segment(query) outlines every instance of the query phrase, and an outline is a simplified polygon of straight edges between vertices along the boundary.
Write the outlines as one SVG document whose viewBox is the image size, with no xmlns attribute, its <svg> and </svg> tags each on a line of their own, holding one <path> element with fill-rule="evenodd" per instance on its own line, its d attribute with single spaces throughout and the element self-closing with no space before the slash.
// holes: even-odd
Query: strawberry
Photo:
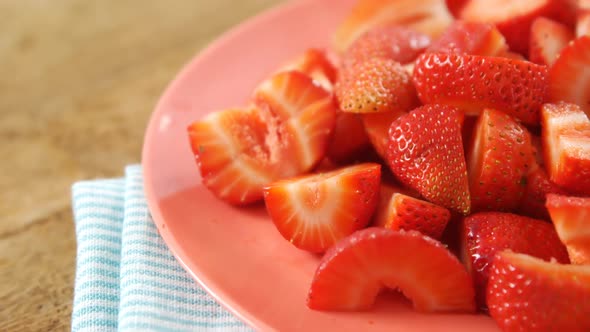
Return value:
<svg viewBox="0 0 590 332">
<path fill-rule="evenodd" d="M 336 77 L 337 72 L 335 67 L 328 58 L 326 52 L 322 50 L 313 48 L 307 50 L 300 56 L 289 63 L 282 67 L 279 71 L 299 71 L 311 77 L 318 84 L 328 91 L 332 92 Z"/>
<path fill-rule="evenodd" d="M 577 15 L 576 26 L 576 37 L 586 36 L 590 36 L 590 7 L 580 10 Z"/>
<path fill-rule="evenodd" d="M 527 175 L 526 186 L 525 192 L 519 206 L 518 213 L 534 218 L 546 220 L 550 220 L 549 214 L 545 206 L 547 195 L 551 193 L 556 194 L 565 194 L 565 191 L 550 180 L 547 174 L 543 168 L 538 166 L 533 166 L 533 170 Z"/>
<path fill-rule="evenodd" d="M 413 302 L 414 309 L 423 312 L 474 312 L 474 290 L 468 274 L 458 259 L 439 242 L 414 231 L 396 231 L 389 229 L 373 227 L 359 231 L 344 239 L 326 253 L 315 273 L 308 295 L 308 307 L 315 310 L 349 311 L 354 310 L 367 310 L 372 306 L 377 295 L 383 288 L 398 289 Z"/>
<path fill-rule="evenodd" d="M 448 9 L 455 17 L 458 16 L 461 11 L 463 7 L 468 1 L 469 0 L 446 0 L 446 4 Z"/>
<path fill-rule="evenodd" d="M 578 105 L 563 103 L 555 104 L 545 104 L 542 109 L 542 134 L 545 163 L 551 181 L 570 192 L 581 195 L 590 194 L 590 121 Z"/>
<path fill-rule="evenodd" d="M 402 183 L 418 192 L 427 200 L 433 203 L 467 215 L 470 209 L 470 200 L 465 159 L 464 155 L 461 130 L 462 114 L 456 108 L 442 105 L 426 105 L 401 116 L 392 123 L 389 131 L 390 143 L 387 155 L 387 161 L 391 170 Z"/>
<path fill-rule="evenodd" d="M 562 50 L 558 58 L 554 63 L 549 72 L 550 94 L 550 99 L 554 102 L 564 101 L 578 104 L 586 114 L 590 114 L 590 71 L 587 70 L 590 66 L 590 36 L 582 36 L 572 42 Z"/>
<path fill-rule="evenodd" d="M 542 16 L 560 21 L 572 26 L 575 19 L 575 0 L 539 0 L 515 1 L 508 3 L 504 0 L 470 0 L 461 8 L 458 18 L 468 21 L 485 22 L 495 24 L 505 37 L 511 50 L 524 54 L 528 54 L 531 25 L 536 18 Z"/>
<path fill-rule="evenodd" d="M 375 219 L 375 225 L 395 230 L 415 230 L 435 239 L 440 239 L 445 228 L 451 216 L 449 210 L 440 206 L 397 192 L 391 195 L 388 203 Z"/>
<path fill-rule="evenodd" d="M 548 83 L 546 67 L 527 62 L 498 57 L 489 57 L 460 54 L 426 53 L 418 57 L 413 74 L 413 78 L 420 100 L 424 103 L 441 103 L 448 104 L 458 107 L 468 114 L 479 114 L 485 107 L 503 111 L 529 124 L 537 124 L 539 120 L 539 109 L 546 97 Z"/>
<path fill-rule="evenodd" d="M 354 113 L 369 113 L 395 111 L 405 111 L 410 109 L 417 104 L 417 99 L 415 90 L 410 76 L 404 68 L 398 63 L 392 60 L 386 59 L 375 58 L 358 64 L 342 72 L 338 79 L 335 89 L 335 93 L 342 111 Z"/>
<path fill-rule="evenodd" d="M 544 65 L 552 65 L 561 51 L 570 41 L 574 39 L 574 34 L 568 27 L 558 22 L 543 17 L 539 17 L 533 21 L 531 28 L 530 44 L 529 53 L 529 58 L 532 62 Z"/>
<path fill-rule="evenodd" d="M 548 194 L 546 205 L 551 217 L 551 219 L 561 240 L 566 246 L 571 261 L 575 264 L 590 264 L 590 198 L 573 197 L 553 194 Z"/>
<path fill-rule="evenodd" d="M 327 157 L 335 162 L 346 162 L 353 159 L 361 152 L 370 146 L 370 142 L 365 131 L 362 119 L 356 114 L 339 111 L 337 111 L 334 132 L 327 151 Z"/>
<path fill-rule="evenodd" d="M 388 147 L 389 147 L 389 129 L 392 122 L 403 114 L 408 112 L 396 111 L 385 112 L 370 114 L 362 114 L 361 116 L 365 131 L 372 145 L 377 153 L 381 158 L 386 159 Z"/>
<path fill-rule="evenodd" d="M 429 35 L 433 37 L 437 37 L 452 23 L 453 17 L 448 11 L 444 0 L 423 0 L 418 2 L 411 0 L 397 0 L 393 1 L 375 0 L 359 0 L 350 13 L 344 20 L 338 28 L 336 32 L 334 42 L 336 51 L 344 52 L 354 41 L 367 31 L 377 26 L 384 25 L 404 25 L 412 29 Z"/>
<path fill-rule="evenodd" d="M 516 60 L 525 61 L 527 60 L 522 54 L 509 51 L 505 51 L 507 52 L 501 52 L 496 56 Z"/>
<path fill-rule="evenodd" d="M 342 64 L 343 68 L 347 68 L 374 58 L 380 58 L 393 60 L 403 64 L 407 64 L 413 62 L 417 56 L 430 46 L 431 42 L 431 38 L 427 35 L 423 34 L 402 26 L 394 25 L 392 26 L 378 26 L 368 31 L 355 40 L 342 56 Z"/>
<path fill-rule="evenodd" d="M 489 266 L 496 252 L 506 249 L 535 256 L 547 260 L 554 258 L 563 263 L 569 263 L 566 249 L 560 241 L 552 225 L 546 222 L 510 213 L 492 212 L 481 212 L 469 216 L 464 219 L 462 227 L 462 247 L 461 252 L 463 260 L 473 277 L 479 306 L 483 307 L 485 300 L 485 292 L 488 282 Z"/>
<path fill-rule="evenodd" d="M 379 197 L 379 189 L 381 173 L 381 166 L 377 164 L 367 163 L 335 170 L 327 173 L 315 174 L 277 181 L 264 188 L 264 199 L 267 210 L 273 222 L 283 237 L 289 241 L 298 248 L 313 252 L 322 252 L 331 247 L 337 241 L 366 226 L 375 210 Z"/>
<path fill-rule="evenodd" d="M 503 331 L 562 331 L 575 332 L 590 331 L 590 267 L 558 264 L 554 262 L 547 262 L 527 255 L 504 251 L 496 255 L 490 269 L 490 279 L 487 294 L 487 301 L 490 314 Z"/>
<path fill-rule="evenodd" d="M 494 56 L 508 51 L 508 47 L 504 38 L 494 25 L 489 23 L 480 23 L 459 21 L 455 21 L 443 34 L 439 39 L 432 44 L 428 50 L 430 52 L 455 53 L 464 53 L 478 55 Z"/>
<path fill-rule="evenodd" d="M 476 125 L 475 134 L 467 156 L 468 163 L 469 185 L 473 212 L 489 210 L 500 211 L 512 211 L 517 208 L 526 188 L 526 176 L 534 159 L 533 147 L 531 141 L 531 136 L 527 129 L 505 113 L 496 110 L 486 109 L 481 114 Z"/>
</svg>

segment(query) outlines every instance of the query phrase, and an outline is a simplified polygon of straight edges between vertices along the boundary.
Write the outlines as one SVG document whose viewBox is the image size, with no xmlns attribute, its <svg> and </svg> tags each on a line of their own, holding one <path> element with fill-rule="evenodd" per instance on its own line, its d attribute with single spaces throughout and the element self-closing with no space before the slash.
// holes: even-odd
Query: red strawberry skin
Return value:
<svg viewBox="0 0 590 332">
<path fill-rule="evenodd" d="M 544 17 L 538 17 L 533 23 L 531 27 L 531 33 L 529 55 L 530 61 L 542 65 L 552 65 L 557 58 L 562 49 L 567 46 L 570 41 L 574 39 L 574 33 L 570 28 L 560 23 Z"/>
<path fill-rule="evenodd" d="M 311 309 L 336 311 L 367 310 L 373 305 L 376 296 L 383 288 L 398 289 L 413 302 L 414 309 L 423 312 L 475 312 L 473 285 L 464 267 L 441 243 L 414 231 L 406 232 L 374 227 L 358 231 L 341 241 L 326 253 L 316 271 L 309 291 L 307 304 Z"/>
<path fill-rule="evenodd" d="M 549 214 L 545 206 L 547 195 L 552 193 L 555 194 L 564 194 L 567 192 L 561 188 L 550 180 L 545 170 L 541 166 L 537 166 L 527 175 L 526 188 L 523 198 L 519 205 L 518 213 L 537 219 L 550 220 Z"/>
<path fill-rule="evenodd" d="M 475 55 L 491 56 L 495 56 L 508 51 L 508 46 L 503 36 L 493 24 L 487 23 L 466 22 L 462 21 L 455 21 L 443 34 L 439 39 L 438 39 L 429 47 L 428 52 L 455 53 L 463 53 Z"/>
<path fill-rule="evenodd" d="M 534 154 L 530 134 L 525 127 L 508 115 L 502 112 L 486 108 L 480 116 L 476 125 L 474 137 L 468 155 L 468 172 L 470 180 L 470 192 L 473 212 L 482 211 L 514 211 L 518 207 L 526 188 L 526 177 L 531 166 L 534 162 Z"/>
<path fill-rule="evenodd" d="M 366 163 L 339 169 L 326 173 L 315 174 L 277 181 L 264 188 L 264 198 L 267 210 L 275 225 L 283 237 L 297 247 L 301 249 L 313 252 L 324 252 L 339 240 L 366 226 L 374 212 L 379 199 L 379 190 L 381 174 L 381 166 L 373 163 Z"/>
<path fill-rule="evenodd" d="M 483 307 L 485 303 L 485 293 L 489 276 L 489 267 L 496 252 L 506 249 L 534 256 L 546 260 L 554 258 L 561 263 L 569 263 L 569 259 L 565 248 L 559 239 L 552 225 L 546 222 L 510 213 L 492 212 L 481 212 L 469 216 L 464 219 L 462 227 L 462 258 L 468 269 L 472 274 L 479 305 Z"/>
<path fill-rule="evenodd" d="M 508 251 L 503 251 L 496 255 L 491 265 L 489 286 L 487 292 L 487 301 L 490 313 L 499 326 L 504 331 L 567 331 L 575 332 L 590 331 L 590 268 L 572 265 L 563 265 L 553 262 L 548 262 L 529 256 Z"/>
<path fill-rule="evenodd" d="M 498 57 L 489 57 L 460 54 L 426 53 L 418 57 L 413 73 L 413 80 L 420 100 L 424 103 L 441 103 L 456 106 L 468 114 L 479 114 L 485 107 L 503 111 L 519 119 L 525 123 L 535 125 L 539 123 L 539 110 L 547 97 L 548 82 L 547 68 L 530 62 Z"/>
<path fill-rule="evenodd" d="M 402 183 L 418 192 L 427 200 L 433 203 L 464 214 L 469 214 L 471 204 L 469 194 L 467 173 L 463 147 L 461 129 L 462 115 L 460 111 L 453 107 L 441 105 L 425 105 L 401 116 L 392 123 L 389 131 L 390 143 L 387 158 L 388 165 L 394 174 Z"/>
<path fill-rule="evenodd" d="M 590 265 L 590 198 L 582 197 L 575 197 L 563 195 L 549 194 L 547 197 L 546 205 L 551 217 L 551 219 L 561 240 L 566 246 L 571 262 L 575 264 L 585 264 Z"/>
</svg>

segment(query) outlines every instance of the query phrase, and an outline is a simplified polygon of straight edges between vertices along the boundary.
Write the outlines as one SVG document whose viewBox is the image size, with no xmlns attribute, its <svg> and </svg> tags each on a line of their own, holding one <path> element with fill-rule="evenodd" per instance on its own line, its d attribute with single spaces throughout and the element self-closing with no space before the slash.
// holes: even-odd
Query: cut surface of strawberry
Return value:
<svg viewBox="0 0 590 332">
<path fill-rule="evenodd" d="M 366 163 L 339 169 L 326 173 L 315 174 L 277 181 L 264 188 L 264 199 L 268 213 L 282 236 L 298 248 L 313 252 L 324 252 L 339 240 L 366 226 L 375 210 L 378 202 L 381 171 L 381 166 L 377 164 Z"/>
<path fill-rule="evenodd" d="M 506 249 L 531 255 L 546 260 L 556 259 L 562 263 L 569 263 L 567 252 L 550 223 L 509 213 L 491 212 L 481 212 L 469 216 L 464 219 L 462 227 L 461 255 L 463 260 L 473 277 L 479 305 L 483 307 L 485 303 L 485 293 L 488 281 L 489 267 L 496 252 Z"/>
<path fill-rule="evenodd" d="M 312 48 L 307 50 L 300 56 L 284 66 L 278 71 L 299 71 L 311 77 L 316 82 L 325 89 L 330 92 L 333 90 L 333 86 L 336 80 L 337 71 L 335 67 L 328 58 L 325 51 L 318 49 Z"/>
<path fill-rule="evenodd" d="M 588 116 L 590 113 L 590 36 L 583 36 L 576 39 L 563 49 L 551 68 L 549 73 L 550 87 L 550 97 L 551 101 L 556 102 L 563 101 L 578 104 Z"/>
<path fill-rule="evenodd" d="M 387 161 L 390 168 L 395 175 L 402 183 L 418 192 L 427 200 L 433 203 L 464 214 L 468 214 L 470 210 L 470 201 L 467 172 L 462 140 L 461 125 L 463 116 L 460 111 L 453 107 L 441 105 L 425 105 L 399 117 L 391 125 L 389 133 L 390 143 L 387 155 Z"/>
<path fill-rule="evenodd" d="M 549 194 L 547 197 L 546 205 L 558 235 L 567 248 L 571 262 L 575 264 L 590 264 L 590 198 L 575 197 L 553 194 Z"/>
<path fill-rule="evenodd" d="M 562 49 L 567 46 L 570 41 L 574 39 L 574 34 L 572 30 L 566 26 L 558 22 L 543 17 L 539 17 L 532 23 L 531 30 L 529 57 L 530 61 L 540 64 L 551 66 L 557 58 Z"/>
<path fill-rule="evenodd" d="M 416 105 L 418 101 L 411 77 L 408 73 L 399 63 L 389 59 L 373 58 L 373 59 L 360 63 L 341 71 L 335 89 L 336 96 L 342 111 L 354 113 L 368 113 L 402 111 L 407 111 Z"/>
<path fill-rule="evenodd" d="M 547 262 L 527 255 L 504 251 L 496 255 L 490 269 L 490 279 L 487 294 L 488 311 L 503 331 L 564 331 L 581 332 L 590 330 L 590 267 L 586 266 L 564 265 L 552 262 Z"/>
<path fill-rule="evenodd" d="M 403 114 L 408 113 L 401 111 L 395 111 L 391 112 L 385 112 L 370 114 L 362 114 L 361 116 L 365 131 L 368 138 L 378 155 L 385 160 L 386 158 L 389 145 L 389 129 L 393 121 Z"/>
<path fill-rule="evenodd" d="M 487 108 L 481 114 L 476 125 L 473 140 L 467 156 L 471 199 L 473 212 L 482 211 L 514 211 L 518 207 L 526 188 L 526 177 L 531 166 L 534 162 L 534 153 L 530 134 L 524 126 L 505 113 Z"/>
<path fill-rule="evenodd" d="M 579 11 L 577 15 L 576 26 L 576 37 L 586 36 L 590 36 L 590 7 Z"/>
<path fill-rule="evenodd" d="M 327 252 L 315 273 L 308 296 L 308 305 L 311 309 L 336 311 L 367 310 L 372 306 L 377 295 L 383 288 L 398 289 L 412 301 L 415 309 L 422 312 L 475 312 L 473 286 L 463 264 L 439 242 L 414 231 L 398 231 L 382 228 L 373 227 L 356 232 L 341 241 Z"/>
<path fill-rule="evenodd" d="M 377 26 L 399 24 L 434 37 L 438 36 L 452 23 L 453 19 L 447 8 L 444 0 L 425 0 L 418 2 L 410 0 L 382 1 L 384 0 L 360 0 L 337 29 L 334 40 L 335 49 L 340 52 L 344 52 L 349 46 L 355 40 L 367 31 Z"/>
<path fill-rule="evenodd" d="M 327 157 L 335 162 L 340 163 L 349 161 L 353 159 L 362 151 L 370 147 L 371 144 L 367 136 L 362 119 L 358 114 L 349 113 L 338 110 L 336 116 L 336 121 L 334 130 L 327 152 Z"/>
<path fill-rule="evenodd" d="M 426 50 L 429 52 L 454 53 L 464 53 L 476 55 L 493 56 L 504 53 L 508 51 L 508 46 L 503 36 L 493 24 L 487 23 L 466 22 L 462 21 L 456 21 Z"/>
<path fill-rule="evenodd" d="M 420 100 L 424 103 L 439 103 L 452 105 L 457 107 L 468 114 L 479 114 L 484 108 L 491 108 L 506 112 L 526 123 L 536 125 L 539 121 L 539 110 L 547 96 L 548 85 L 547 70 L 546 66 L 537 65 L 527 61 L 522 61 L 499 57 L 490 57 L 461 54 L 425 53 L 418 57 L 413 74 L 413 80 Z"/>
</svg>

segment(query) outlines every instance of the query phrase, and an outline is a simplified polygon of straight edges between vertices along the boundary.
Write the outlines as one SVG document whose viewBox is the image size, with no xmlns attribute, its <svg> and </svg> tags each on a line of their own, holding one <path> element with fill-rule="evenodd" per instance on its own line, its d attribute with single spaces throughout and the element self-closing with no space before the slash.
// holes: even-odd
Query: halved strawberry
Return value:
<svg viewBox="0 0 590 332">
<path fill-rule="evenodd" d="M 325 155 L 335 124 L 337 107 L 331 94 L 313 82 L 311 78 L 306 75 L 296 71 L 283 72 L 273 76 L 258 86 L 254 95 L 255 102 L 262 110 L 267 123 L 275 123 L 277 133 L 276 138 L 278 142 L 271 141 L 267 144 L 276 144 L 293 149 L 294 153 L 286 160 L 291 160 L 295 170 L 290 173 L 291 176 L 301 174 L 314 168 Z M 281 164 L 288 164 L 281 160 Z"/>
<path fill-rule="evenodd" d="M 414 87 L 410 76 L 407 72 L 399 63 L 389 59 L 373 58 L 374 59 L 359 63 L 342 71 L 339 76 L 335 89 L 335 93 L 342 111 L 354 113 L 368 113 L 398 111 L 407 111 L 416 105 L 418 101 Z"/>
<path fill-rule="evenodd" d="M 365 310 L 370 308 L 379 292 L 384 288 L 398 289 L 413 302 L 414 309 L 423 312 L 474 312 L 474 290 L 468 274 L 460 262 L 441 243 L 415 231 L 398 231 L 374 227 L 359 231 L 341 241 L 327 252 L 315 273 L 308 296 L 308 305 L 311 309 L 336 311 Z"/>
<path fill-rule="evenodd" d="M 507 114 L 496 110 L 486 109 L 481 114 L 476 125 L 473 139 L 467 155 L 470 192 L 473 212 L 482 211 L 514 211 L 518 206 L 526 188 L 526 178 L 530 167 L 534 162 L 534 153 L 530 134 L 527 129 Z"/>
<path fill-rule="evenodd" d="M 324 252 L 339 240 L 367 225 L 378 203 L 381 172 L 381 166 L 377 164 L 367 163 L 335 170 L 327 173 L 314 174 L 275 182 L 264 188 L 264 198 L 267 210 L 275 225 L 283 237 L 300 249 L 315 252 Z"/>
<path fill-rule="evenodd" d="M 337 71 L 335 67 L 328 58 L 325 51 L 313 48 L 307 50 L 300 56 L 295 59 L 281 68 L 279 71 L 299 71 L 311 77 L 316 82 L 325 89 L 330 92 L 333 90 L 333 86 L 336 80 Z"/>
<path fill-rule="evenodd" d="M 420 99 L 423 103 L 438 103 L 449 104 L 457 107 L 469 114 L 478 114 L 485 108 L 499 109 L 529 124 L 538 124 L 539 118 L 539 109 L 546 98 L 548 83 L 546 66 L 537 65 L 530 62 L 498 57 L 490 57 L 460 54 L 426 53 L 418 57 L 413 74 L 413 80 Z"/>
<path fill-rule="evenodd" d="M 557 58 L 562 49 L 567 46 L 570 41 L 574 39 L 574 33 L 565 25 L 544 17 L 539 17 L 533 21 L 531 28 L 530 46 L 529 53 L 529 60 L 535 63 L 551 66 Z"/>
<path fill-rule="evenodd" d="M 365 131 L 372 145 L 377 153 L 381 158 L 386 159 L 389 145 L 389 129 L 392 122 L 400 116 L 408 112 L 403 111 L 394 111 L 390 112 L 385 112 L 370 114 L 362 114 L 361 116 Z"/>
<path fill-rule="evenodd" d="M 464 154 L 461 129 L 462 115 L 460 111 L 453 107 L 441 105 L 426 105 L 401 116 L 392 123 L 389 131 L 390 143 L 387 155 L 387 161 L 391 170 L 400 181 L 407 186 L 417 191 L 427 200 L 433 203 L 467 215 L 470 210 L 470 201 L 467 172 Z"/>
<path fill-rule="evenodd" d="M 567 251 L 559 239 L 552 225 L 544 221 L 508 213 L 492 212 L 481 212 L 466 217 L 463 222 L 462 237 L 462 259 L 473 277 L 479 306 L 483 307 L 485 303 L 485 293 L 488 281 L 489 267 L 496 252 L 508 249 L 521 253 L 527 254 L 547 260 L 554 258 L 563 263 L 569 263 Z"/>
<path fill-rule="evenodd" d="M 488 311 L 503 331 L 560 331 L 577 332 L 590 331 L 590 267 L 585 266 L 563 265 L 553 262 L 547 262 L 527 255 L 504 251 L 496 255 L 490 269 L 490 279 L 487 294 Z"/>
<path fill-rule="evenodd" d="M 361 117 L 357 114 L 349 113 L 338 110 L 336 116 L 336 122 L 333 134 L 327 152 L 327 157 L 336 162 L 347 162 L 354 158 L 361 152 L 370 147 L 370 142 L 365 130 Z"/>
<path fill-rule="evenodd" d="M 555 104 L 545 104 L 542 109 L 542 135 L 544 151 L 545 164 L 551 181 L 573 193 L 583 195 L 590 195 L 590 121 L 578 105 L 563 103 Z"/>
<path fill-rule="evenodd" d="M 564 194 L 567 192 L 561 188 L 550 180 L 549 177 L 543 167 L 535 165 L 532 170 L 527 176 L 525 192 L 519 206 L 518 213 L 534 218 L 546 220 L 550 220 L 549 214 L 545 206 L 547 195 L 551 193 L 556 194 Z"/>
<path fill-rule="evenodd" d="M 546 205 L 558 235 L 567 248 L 571 262 L 575 264 L 590 264 L 590 198 L 575 197 L 553 194 L 549 194 L 547 197 Z"/>
<path fill-rule="evenodd" d="M 413 62 L 417 56 L 430 46 L 431 42 L 431 38 L 427 35 L 415 31 L 403 26 L 395 25 L 389 26 L 387 25 L 375 27 L 366 32 L 353 42 L 342 56 L 342 67 L 347 68 L 374 58 L 380 58 L 393 60 L 403 64 L 407 64 Z"/>
<path fill-rule="evenodd" d="M 462 21 L 455 21 L 428 49 L 429 52 L 456 53 L 464 53 L 476 55 L 494 56 L 508 51 L 508 46 L 503 36 L 493 24 L 487 23 L 466 22 Z"/>
<path fill-rule="evenodd" d="M 491 0 L 470 0 L 461 8 L 458 18 L 470 21 L 494 23 L 505 37 L 509 45 L 511 50 L 524 54 L 528 54 L 530 31 L 531 25 L 536 18 L 542 16 L 558 20 L 572 26 L 575 19 L 575 11 L 576 7 L 575 0 L 535 0 L 521 1 Z"/>
<path fill-rule="evenodd" d="M 586 114 L 590 114 L 590 69 L 590 36 L 582 36 L 572 42 L 562 50 L 558 58 L 554 63 L 549 72 L 550 89 L 550 99 L 554 102 L 565 101 L 579 105 Z"/>
</svg>

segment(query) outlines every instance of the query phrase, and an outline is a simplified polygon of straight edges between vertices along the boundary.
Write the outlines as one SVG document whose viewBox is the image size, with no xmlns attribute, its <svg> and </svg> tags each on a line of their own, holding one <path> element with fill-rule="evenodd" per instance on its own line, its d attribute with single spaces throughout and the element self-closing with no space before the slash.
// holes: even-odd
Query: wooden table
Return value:
<svg viewBox="0 0 590 332">
<path fill-rule="evenodd" d="M 73 291 L 76 245 L 70 201 L 70 185 L 81 179 L 122 176 L 124 165 L 139 162 L 144 130 L 155 103 L 167 84 L 184 64 L 203 47 L 230 27 L 281 0 L 181 0 L 172 1 L 150 0 L 20 0 L 16 1 L 0 1 L 0 152 L 2 158 L 0 165 L 0 331 L 54 331 L 69 330 Z"/>
</svg>

